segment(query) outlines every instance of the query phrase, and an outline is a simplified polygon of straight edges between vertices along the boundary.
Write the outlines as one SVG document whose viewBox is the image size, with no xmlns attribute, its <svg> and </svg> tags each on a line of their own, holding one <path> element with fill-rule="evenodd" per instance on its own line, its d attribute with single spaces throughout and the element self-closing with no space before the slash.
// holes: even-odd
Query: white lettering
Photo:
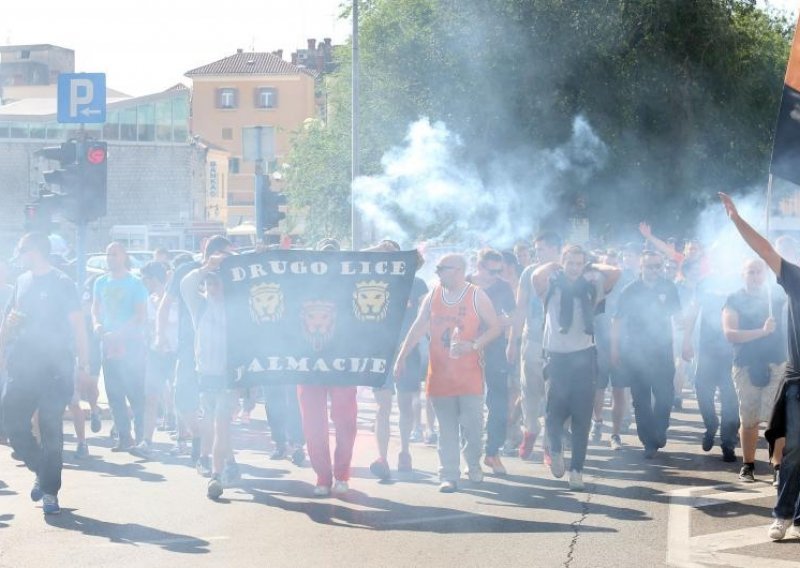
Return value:
<svg viewBox="0 0 800 568">
<path fill-rule="evenodd" d="M 327 273 L 328 269 L 328 265 L 323 262 L 315 261 L 310 266 L 310 273 L 317 275 L 323 275 Z"/>
<path fill-rule="evenodd" d="M 356 273 L 350 261 L 343 261 L 341 264 L 341 274 L 346 275 L 355 275 Z"/>
<path fill-rule="evenodd" d="M 232 282 L 237 282 L 241 281 L 245 279 L 247 275 L 246 271 L 241 267 L 238 266 L 231 269 Z"/>
<path fill-rule="evenodd" d="M 290 264 L 289 268 L 292 274 L 307 274 L 307 267 L 305 262 L 299 261 L 295 261 Z"/>
<path fill-rule="evenodd" d="M 264 270 L 263 266 L 260 264 L 249 264 L 250 272 L 250 279 L 255 279 L 261 277 L 266 277 L 267 273 Z"/>
<path fill-rule="evenodd" d="M 292 371 L 297 371 L 308 372 L 309 368 L 308 364 L 309 362 L 307 357 L 296 359 L 293 357 L 287 357 L 287 363 L 288 367 L 287 370 Z"/>
<path fill-rule="evenodd" d="M 333 360 L 332 365 L 333 369 L 340 372 L 346 372 L 347 367 L 346 365 L 346 361 L 343 359 L 337 359 Z"/>
<path fill-rule="evenodd" d="M 372 359 L 372 367 L 371 372 L 374 373 L 382 374 L 386 372 L 386 359 Z"/>
<path fill-rule="evenodd" d="M 287 261 L 270 261 L 269 263 L 270 269 L 273 274 L 285 274 L 287 266 Z"/>
<path fill-rule="evenodd" d="M 326 363 L 322 358 L 316 360 L 313 367 L 313 371 L 325 372 L 329 372 L 330 370 Z"/>
<path fill-rule="evenodd" d="M 280 357 L 267 357 L 267 364 L 268 362 L 267 369 L 269 371 L 282 371 L 284 367 L 280 365 Z"/>
</svg>

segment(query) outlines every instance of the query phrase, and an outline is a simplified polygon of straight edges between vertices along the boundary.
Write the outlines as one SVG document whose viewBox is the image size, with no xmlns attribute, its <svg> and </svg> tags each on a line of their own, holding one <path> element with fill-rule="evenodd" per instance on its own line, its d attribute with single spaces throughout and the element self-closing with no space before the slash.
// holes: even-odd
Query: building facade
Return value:
<svg viewBox="0 0 800 568">
<path fill-rule="evenodd" d="M 300 129 L 305 120 L 316 116 L 316 72 L 285 61 L 280 57 L 280 53 L 248 53 L 238 49 L 236 54 L 185 73 L 193 81 L 191 106 L 191 128 L 192 134 L 227 153 L 227 191 L 224 201 L 218 201 L 221 214 L 228 226 L 254 222 L 255 163 L 245 155 L 244 129 L 260 126 L 273 128 L 275 135 L 273 168 L 288 155 L 293 133 Z"/>
</svg>

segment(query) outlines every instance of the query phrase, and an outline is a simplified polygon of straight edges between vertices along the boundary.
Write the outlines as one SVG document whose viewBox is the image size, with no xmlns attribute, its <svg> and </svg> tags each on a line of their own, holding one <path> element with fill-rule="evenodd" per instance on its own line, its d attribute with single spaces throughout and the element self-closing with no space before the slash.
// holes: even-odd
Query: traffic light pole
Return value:
<svg viewBox="0 0 800 568">
<path fill-rule="evenodd" d="M 262 144 L 262 126 L 256 126 L 256 135 L 255 139 L 256 147 L 255 176 L 255 188 L 254 211 L 256 231 L 256 238 L 257 242 L 265 242 L 265 228 L 263 223 L 264 217 L 263 213 L 265 205 L 264 200 L 264 164 Z"/>
<path fill-rule="evenodd" d="M 79 219 L 76 224 L 76 244 L 75 248 L 76 256 L 76 284 L 81 297 L 86 278 L 86 259 L 87 253 L 86 249 L 87 231 L 87 227 L 88 223 L 83 219 Z M 85 128 L 85 124 L 80 124 L 80 133 L 76 155 L 78 160 L 85 160 L 86 135 Z"/>
</svg>

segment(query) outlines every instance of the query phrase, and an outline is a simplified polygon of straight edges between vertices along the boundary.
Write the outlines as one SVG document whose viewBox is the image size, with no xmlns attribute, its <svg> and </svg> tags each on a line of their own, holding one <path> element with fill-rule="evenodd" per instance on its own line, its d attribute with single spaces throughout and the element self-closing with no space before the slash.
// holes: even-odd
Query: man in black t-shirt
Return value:
<svg viewBox="0 0 800 568">
<path fill-rule="evenodd" d="M 486 384 L 486 404 L 488 411 L 486 429 L 486 440 L 484 464 L 491 468 L 495 475 L 506 475 L 506 470 L 500 459 L 499 452 L 506 439 L 509 405 L 508 375 L 510 370 L 506 355 L 507 343 L 506 334 L 503 333 L 484 348 L 484 372 Z M 491 300 L 502 326 L 506 330 L 514 323 L 511 317 L 515 309 L 514 291 L 509 283 L 500 277 L 503 271 L 503 257 L 498 251 L 491 249 L 483 249 L 478 253 L 477 272 L 467 277 L 467 281 L 472 283 L 483 289 Z"/>
<path fill-rule="evenodd" d="M 49 261 L 50 241 L 44 233 L 29 233 L 22 238 L 18 246 L 19 257 L 26 271 L 17 279 L 11 299 L 5 311 L 0 329 L 0 367 L 6 366 L 8 379 L 2 401 L 5 426 L 11 445 L 29 469 L 37 475 L 30 494 L 33 501 L 43 500 L 44 514 L 58 514 L 60 510 L 57 496 L 61 486 L 63 439 L 63 416 L 65 407 L 72 397 L 76 379 L 82 384 L 88 381 L 89 361 L 87 337 L 77 288 L 65 274 L 53 268 Z M 38 412 L 40 442 L 32 434 L 32 416 Z M 76 352 L 78 365 L 76 374 Z"/>
<path fill-rule="evenodd" d="M 729 217 L 747 244 L 767 265 L 778 276 L 778 281 L 788 296 L 789 307 L 787 332 L 789 347 L 789 356 L 784 385 L 776 402 L 768 438 L 772 440 L 785 434 L 785 445 L 779 479 L 777 502 L 773 510 L 774 522 L 769 528 L 768 535 L 772 540 L 781 540 L 789 528 L 800 520 L 800 508 L 798 504 L 800 492 L 800 274 L 800 268 L 781 257 L 767 240 L 756 231 L 740 216 L 732 200 L 728 195 L 720 193 L 720 197 Z M 794 525 L 792 536 L 800 536 L 800 530 Z"/>
<path fill-rule="evenodd" d="M 724 462 L 736 462 L 735 451 L 739 421 L 738 399 L 730 371 L 733 358 L 732 349 L 725 336 L 721 325 L 722 313 L 730 286 L 726 279 L 703 278 L 697 285 L 686 309 L 686 328 L 683 333 L 682 360 L 688 362 L 694 360 L 694 330 L 698 329 L 697 369 L 695 377 L 695 387 L 698 405 L 706 430 L 702 440 L 702 449 L 707 452 L 713 448 L 718 430 Z M 715 406 L 715 396 L 718 390 L 721 408 L 719 418 Z M 686 261 L 683 269 L 688 272 L 692 261 Z"/>
<path fill-rule="evenodd" d="M 631 387 L 638 436 L 644 446 L 646 458 L 652 459 L 658 450 L 666 445 L 667 433 L 674 396 L 674 372 L 672 318 L 680 314 L 680 300 L 675 285 L 662 277 L 664 261 L 660 254 L 646 250 L 641 256 L 641 276 L 626 287 L 620 295 L 616 312 L 613 317 L 611 335 L 611 363 L 623 373 Z"/>
<path fill-rule="evenodd" d="M 723 311 L 723 327 L 726 338 L 733 344 L 734 354 L 732 375 L 739 401 L 743 463 L 739 476 L 742 482 L 755 482 L 755 456 L 760 424 L 769 421 L 775 400 L 783 384 L 785 373 L 785 343 L 782 320 L 772 316 L 782 313 L 785 300 L 783 294 L 773 294 L 771 298 L 766 286 L 766 267 L 759 258 L 746 262 L 744 269 L 744 288 L 729 296 Z M 776 449 L 775 466 L 780 468 L 780 455 L 783 448 L 781 443 Z"/>
</svg>

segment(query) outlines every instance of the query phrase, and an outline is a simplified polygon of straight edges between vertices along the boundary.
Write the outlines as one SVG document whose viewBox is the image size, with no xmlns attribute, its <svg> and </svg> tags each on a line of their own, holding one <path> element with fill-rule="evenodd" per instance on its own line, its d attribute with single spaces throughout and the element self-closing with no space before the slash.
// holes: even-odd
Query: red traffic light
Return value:
<svg viewBox="0 0 800 568">
<path fill-rule="evenodd" d="M 106 149 L 99 146 L 95 146 L 88 149 L 86 157 L 88 162 L 94 165 L 98 165 L 103 163 L 106 159 Z"/>
</svg>

